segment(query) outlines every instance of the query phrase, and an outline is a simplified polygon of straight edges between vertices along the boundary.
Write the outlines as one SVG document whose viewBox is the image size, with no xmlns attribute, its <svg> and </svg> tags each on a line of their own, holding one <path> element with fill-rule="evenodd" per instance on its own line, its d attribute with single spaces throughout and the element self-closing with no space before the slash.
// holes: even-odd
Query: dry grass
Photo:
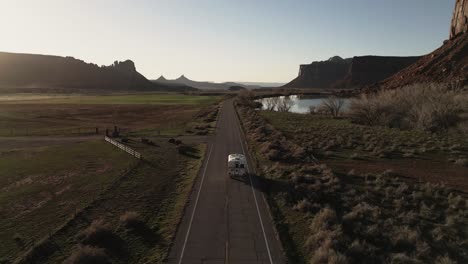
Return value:
<svg viewBox="0 0 468 264">
<path fill-rule="evenodd" d="M 88 227 L 79 234 L 82 243 L 95 246 L 105 247 L 114 243 L 118 239 L 116 235 L 111 228 L 110 224 L 105 223 L 104 219 L 97 219 L 92 222 Z"/>
<path fill-rule="evenodd" d="M 120 216 L 120 223 L 127 228 L 136 229 L 143 226 L 145 224 L 141 216 L 138 212 L 132 211 L 128 211 L 126 212 Z"/>
<path fill-rule="evenodd" d="M 65 264 L 91 264 L 89 263 L 98 264 L 107 264 L 111 263 L 104 249 L 87 246 L 82 246 L 80 245 L 73 251 L 69 258 L 68 258 L 62 263 Z"/>
</svg>

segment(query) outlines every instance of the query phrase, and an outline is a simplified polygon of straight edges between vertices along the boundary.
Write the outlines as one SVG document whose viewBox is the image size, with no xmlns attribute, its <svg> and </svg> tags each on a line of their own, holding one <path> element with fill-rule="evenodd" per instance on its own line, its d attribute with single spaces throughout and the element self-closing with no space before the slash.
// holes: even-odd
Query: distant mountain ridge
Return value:
<svg viewBox="0 0 468 264">
<path fill-rule="evenodd" d="M 252 82 L 236 81 L 236 83 L 238 83 L 242 85 L 254 86 L 258 86 L 267 88 L 272 87 L 279 87 L 284 85 L 286 83 L 282 82 L 283 83 L 275 82 Z"/>
<path fill-rule="evenodd" d="M 130 60 L 122 61 L 124 62 L 116 61 L 110 66 L 100 66 L 70 57 L 66 57 L 47 55 L 28 54 L 0 52 L 0 89 L 4 88 L 23 89 L 34 89 L 45 88 L 52 89 L 56 88 L 67 89 L 100 90 L 104 91 L 125 90 L 143 91 L 193 90 L 193 88 L 184 86 L 175 86 L 159 85 L 152 82 L 147 79 L 137 71 L 134 62 Z"/>
<path fill-rule="evenodd" d="M 190 79 L 183 75 L 173 80 L 169 80 L 165 78 L 162 74 L 158 79 L 152 81 L 157 84 L 176 85 L 185 85 L 199 89 L 208 90 L 227 90 L 234 86 L 238 86 L 253 89 L 262 88 L 258 85 L 249 85 L 233 82 L 225 82 L 221 83 L 202 81 L 195 81 Z"/>
<path fill-rule="evenodd" d="M 299 75 L 293 80 L 282 87 L 289 88 L 354 88 L 361 87 L 378 82 L 394 74 L 404 68 L 417 61 L 420 57 L 416 56 L 410 57 L 380 56 L 356 56 L 352 58 L 348 58 L 344 59 L 338 56 L 335 56 L 325 61 L 315 61 L 310 64 L 300 65 Z"/>
</svg>

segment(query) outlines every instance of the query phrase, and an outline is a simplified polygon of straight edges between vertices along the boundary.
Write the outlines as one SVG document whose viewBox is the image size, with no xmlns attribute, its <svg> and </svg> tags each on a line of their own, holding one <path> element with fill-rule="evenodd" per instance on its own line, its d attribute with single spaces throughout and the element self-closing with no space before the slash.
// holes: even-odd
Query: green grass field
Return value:
<svg viewBox="0 0 468 264">
<path fill-rule="evenodd" d="M 118 95 L 101 95 L 97 96 L 85 95 L 51 95 L 19 94 L 6 95 L 0 96 L 0 104 L 135 104 L 158 105 L 207 105 L 215 102 L 221 98 L 218 96 L 205 96 L 193 95 L 175 94 L 153 93 L 144 93 L 140 94 Z"/>
<path fill-rule="evenodd" d="M 159 263 L 165 258 L 180 219 L 195 177 L 199 170 L 204 152 L 204 145 L 193 145 L 187 154 L 180 154 L 175 146 L 164 139 L 153 139 L 157 146 L 152 146 L 133 141 L 128 144 L 143 154 L 145 161 L 138 161 L 126 153 L 103 141 L 92 141 L 31 149 L 24 148 L 19 151 L 5 152 L 0 160 L 0 187 L 2 191 L 0 198 L 0 211 L 2 215 L 0 222 L 0 239 L 2 243 L 0 250 L 0 260 L 27 263 L 34 259 L 35 263 L 62 263 L 81 242 L 78 234 L 94 220 L 103 219 L 113 227 L 113 231 L 125 254 L 109 253 L 113 263 Z M 129 211 L 137 211 L 144 220 L 146 228 L 145 234 L 135 233 L 119 224 L 119 217 Z"/>
<path fill-rule="evenodd" d="M 78 246 L 87 243 L 81 240 L 80 235 L 94 220 L 101 219 L 111 226 L 113 235 L 119 245 L 119 250 L 105 248 L 111 263 L 161 263 L 167 254 L 204 154 L 204 145 L 186 144 L 188 153 L 181 153 L 174 144 L 169 143 L 167 137 L 183 134 L 203 135 L 211 132 L 216 121 L 218 105 L 222 97 L 174 94 L 146 94 L 86 96 L 68 95 L 0 95 L 0 220 L 0 263 L 32 263 L 61 263 L 77 250 Z M 144 160 L 140 161 L 102 140 L 106 127 L 110 130 L 118 125 L 122 135 L 130 137 L 129 145 L 143 154 Z M 137 212 L 144 223 L 144 232 L 127 229 L 120 221 L 120 217 L 129 212 Z M 150 138 L 155 144 L 142 144 L 141 137 Z"/>
<path fill-rule="evenodd" d="M 97 128 L 102 136 L 106 129 L 111 129 L 115 126 L 121 127 L 123 132 L 131 132 L 135 135 L 157 135 L 161 134 L 174 135 L 184 132 L 187 124 L 191 122 L 197 122 L 197 115 L 200 111 L 204 111 L 220 100 L 218 96 L 203 96 L 175 94 L 140 94 L 136 95 L 82 96 L 71 96 L 57 95 L 53 96 L 25 95 L 9 96 L 8 99 L 0 100 L 0 136 L 37 136 L 66 135 L 70 136 L 95 134 Z"/>
<path fill-rule="evenodd" d="M 116 151 L 114 147 L 103 141 L 90 141 L 83 143 L 74 143 L 48 147 L 46 143 L 43 147 L 31 148 L 24 148 L 20 150 L 1 153 L 0 164 L 0 211 L 2 216 L 0 220 L 0 239 L 2 243 L 0 250 L 0 256 L 10 258 L 22 252 L 46 235 L 53 232 L 76 212 L 89 204 L 99 192 L 105 189 L 122 174 L 136 164 L 134 159 L 121 151 Z M 18 237 L 16 242 L 14 237 Z"/>
</svg>

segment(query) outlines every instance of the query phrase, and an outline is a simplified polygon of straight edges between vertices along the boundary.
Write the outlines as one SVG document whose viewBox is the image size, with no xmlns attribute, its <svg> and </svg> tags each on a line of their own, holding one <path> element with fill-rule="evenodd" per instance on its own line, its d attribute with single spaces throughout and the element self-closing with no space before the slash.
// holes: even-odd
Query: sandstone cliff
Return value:
<svg viewBox="0 0 468 264">
<path fill-rule="evenodd" d="M 0 88 L 15 89 L 74 89 L 97 90 L 170 90 L 167 86 L 154 84 L 138 73 L 133 62 L 129 60 L 121 62 L 116 61 L 110 66 L 100 66 L 70 57 L 51 56 L 45 55 L 23 54 L 0 52 Z"/>
<path fill-rule="evenodd" d="M 344 79 L 349 70 L 351 63 L 351 59 L 343 59 L 340 57 L 336 56 L 324 61 L 315 61 L 310 64 L 305 64 L 300 66 L 298 77 L 283 86 L 289 88 L 329 88 L 333 86 L 337 81 Z"/>
<path fill-rule="evenodd" d="M 468 24 L 468 0 L 457 0 L 453 14 L 450 32 L 450 39 L 444 42 L 442 46 L 431 53 L 423 57 L 413 64 L 390 77 L 375 85 L 367 87 L 363 90 L 367 92 L 381 89 L 392 89 L 401 87 L 407 85 L 418 83 L 426 83 L 430 82 L 447 83 L 460 86 L 468 85 L 468 34 L 467 30 Z"/>
<path fill-rule="evenodd" d="M 450 40 L 459 34 L 467 33 L 468 29 L 468 0 L 456 0 L 450 31 Z"/>
<path fill-rule="evenodd" d="M 326 61 L 314 62 L 307 65 L 301 65 L 298 77 L 283 87 L 294 88 L 353 88 L 365 86 L 382 80 L 388 77 L 418 60 L 421 57 L 400 57 L 378 56 L 358 56 L 347 59 L 343 59 L 337 56 Z"/>
<path fill-rule="evenodd" d="M 444 83 L 448 83 L 461 86 L 468 85 L 468 34 L 465 33 L 447 41 L 439 48 L 433 52 L 423 57 L 415 63 L 401 71 L 377 84 L 369 87 L 365 89 L 366 91 L 380 89 L 389 89 L 398 88 L 407 85 L 418 83 L 426 83 L 431 82 Z"/>
<path fill-rule="evenodd" d="M 350 68 L 343 81 L 337 83 L 336 87 L 341 88 L 349 88 L 360 87 L 378 82 L 394 74 L 415 62 L 422 57 L 418 56 L 408 57 L 373 56 L 358 56 L 353 58 Z"/>
</svg>

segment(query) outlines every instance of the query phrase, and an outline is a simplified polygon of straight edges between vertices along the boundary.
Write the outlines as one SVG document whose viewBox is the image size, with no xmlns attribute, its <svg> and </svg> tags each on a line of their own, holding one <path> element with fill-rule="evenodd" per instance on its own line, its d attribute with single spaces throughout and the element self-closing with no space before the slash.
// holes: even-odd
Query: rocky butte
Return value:
<svg viewBox="0 0 468 264">
<path fill-rule="evenodd" d="M 300 65 L 299 76 L 282 87 L 291 88 L 356 88 L 371 84 L 382 80 L 388 77 L 418 60 L 421 57 L 401 57 L 379 56 L 358 56 L 351 58 L 344 59 L 338 56 L 336 56 L 324 61 L 315 61 L 310 64 Z"/>
<path fill-rule="evenodd" d="M 65 57 L 45 55 L 27 54 L 0 52 L 0 89 L 11 89 L 34 90 L 34 91 L 55 89 L 72 90 L 70 89 L 91 90 L 109 91 L 116 90 L 149 90 L 194 89 L 189 87 L 170 87 L 153 83 L 147 79 L 137 71 L 133 61 L 127 60 L 122 62 L 116 61 L 111 66 L 100 66 L 70 57 Z"/>
</svg>

